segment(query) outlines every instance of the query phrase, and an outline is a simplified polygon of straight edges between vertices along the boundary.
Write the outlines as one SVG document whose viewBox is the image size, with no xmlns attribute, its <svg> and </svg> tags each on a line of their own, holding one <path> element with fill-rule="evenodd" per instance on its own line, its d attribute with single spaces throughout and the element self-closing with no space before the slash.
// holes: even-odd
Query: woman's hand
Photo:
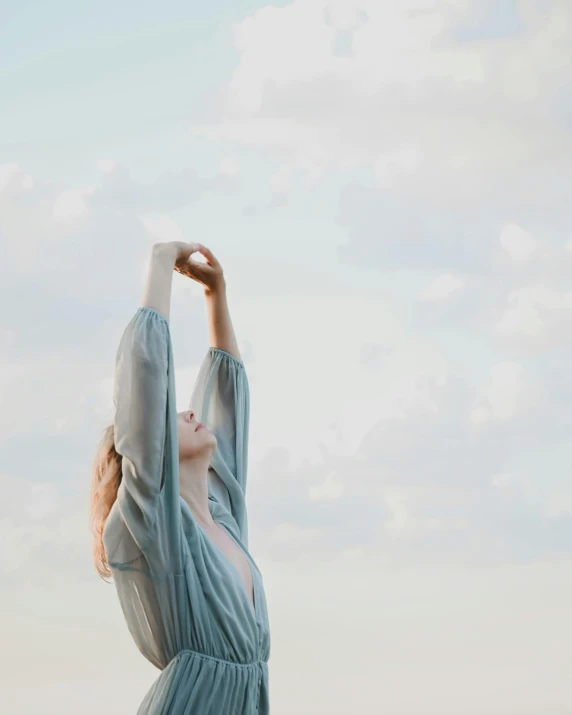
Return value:
<svg viewBox="0 0 572 715">
<path fill-rule="evenodd" d="M 202 284 L 207 292 L 213 292 L 223 287 L 225 283 L 222 266 L 211 251 L 203 245 L 195 242 L 188 243 L 176 242 L 164 242 L 155 244 L 154 250 L 161 252 L 166 251 L 174 261 L 174 270 Z M 200 263 L 191 259 L 191 253 L 200 252 L 205 258 L 208 263 Z"/>
<path fill-rule="evenodd" d="M 179 247 L 174 269 L 181 274 L 191 278 L 204 286 L 206 291 L 213 292 L 223 287 L 225 283 L 222 266 L 212 252 L 206 247 L 199 243 L 191 243 L 189 244 L 177 243 Z M 191 259 L 191 253 L 198 252 L 205 257 L 207 263 L 200 263 Z"/>
</svg>

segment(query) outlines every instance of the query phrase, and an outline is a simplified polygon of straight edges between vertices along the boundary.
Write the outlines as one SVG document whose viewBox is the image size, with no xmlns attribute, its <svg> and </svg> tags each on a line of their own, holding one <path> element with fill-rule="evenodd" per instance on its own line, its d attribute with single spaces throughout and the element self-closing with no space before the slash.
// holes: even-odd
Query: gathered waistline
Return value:
<svg viewBox="0 0 572 715">
<path fill-rule="evenodd" d="M 172 659 L 169 664 L 181 656 L 188 653 L 194 656 L 220 663 L 235 666 L 241 668 L 249 668 L 266 663 L 259 659 L 249 663 L 240 663 L 208 655 L 201 652 L 188 649 L 182 649 Z"/>
</svg>

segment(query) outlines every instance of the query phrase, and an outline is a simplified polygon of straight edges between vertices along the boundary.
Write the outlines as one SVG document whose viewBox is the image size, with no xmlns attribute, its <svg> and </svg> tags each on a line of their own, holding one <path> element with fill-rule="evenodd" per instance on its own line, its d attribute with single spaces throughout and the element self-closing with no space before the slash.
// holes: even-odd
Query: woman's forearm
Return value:
<svg viewBox="0 0 572 715">
<path fill-rule="evenodd" d="M 205 290 L 205 297 L 208 317 L 209 339 L 210 346 L 226 351 L 238 359 L 242 360 L 238 347 L 229 311 L 226 290 L 226 284 L 223 284 L 215 290 Z"/>
<path fill-rule="evenodd" d="M 170 315 L 172 281 L 176 259 L 176 254 L 170 245 L 155 244 L 152 249 L 142 303 L 142 307 L 153 308 L 162 314 L 168 322 Z"/>
</svg>

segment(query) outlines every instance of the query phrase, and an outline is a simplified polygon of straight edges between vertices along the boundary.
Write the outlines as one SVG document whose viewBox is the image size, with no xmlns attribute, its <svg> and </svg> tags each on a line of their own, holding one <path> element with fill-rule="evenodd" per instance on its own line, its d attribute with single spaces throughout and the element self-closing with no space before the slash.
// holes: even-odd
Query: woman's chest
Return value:
<svg viewBox="0 0 572 715">
<path fill-rule="evenodd" d="M 246 555 L 228 534 L 222 528 L 218 527 L 208 532 L 208 536 L 218 547 L 224 554 L 230 563 L 236 570 L 240 576 L 249 599 L 254 608 L 254 599 L 252 573 L 249 561 Z"/>
</svg>

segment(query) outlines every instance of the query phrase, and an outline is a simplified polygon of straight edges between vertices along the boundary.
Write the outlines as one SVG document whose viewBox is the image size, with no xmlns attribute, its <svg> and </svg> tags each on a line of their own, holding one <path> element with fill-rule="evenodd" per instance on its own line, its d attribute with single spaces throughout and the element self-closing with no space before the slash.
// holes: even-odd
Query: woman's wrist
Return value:
<svg viewBox="0 0 572 715">
<path fill-rule="evenodd" d="M 221 296 L 226 296 L 226 282 L 224 278 L 216 282 L 213 286 L 205 286 L 204 290 L 204 294 L 206 298 Z"/>
<path fill-rule="evenodd" d="M 155 260 L 157 259 L 174 265 L 177 259 L 177 251 L 173 243 L 159 242 L 152 245 L 152 259 Z"/>
</svg>

